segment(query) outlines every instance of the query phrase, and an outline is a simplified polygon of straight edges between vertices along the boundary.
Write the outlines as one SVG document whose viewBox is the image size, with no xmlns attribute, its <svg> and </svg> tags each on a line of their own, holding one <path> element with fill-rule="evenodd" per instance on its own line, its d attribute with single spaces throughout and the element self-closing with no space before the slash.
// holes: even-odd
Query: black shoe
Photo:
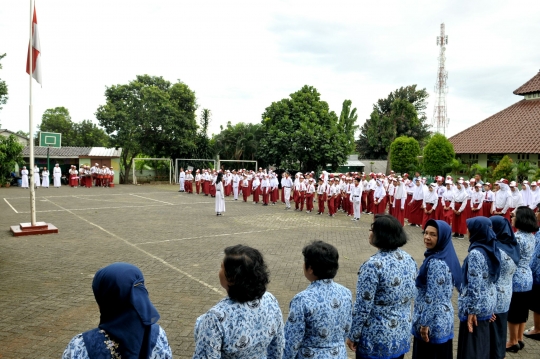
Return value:
<svg viewBox="0 0 540 359">
<path fill-rule="evenodd" d="M 411 226 L 415 227 L 417 225 L 410 223 L 409 222 L 409 226 Z"/>
<path fill-rule="evenodd" d="M 520 349 L 520 348 L 519 344 L 516 344 L 506 348 L 506 352 L 517 353 Z"/>
<path fill-rule="evenodd" d="M 459 238 L 462 239 L 464 238 L 464 235 L 463 234 L 459 234 Z"/>
<path fill-rule="evenodd" d="M 460 236 L 456 233 L 455 233 L 451 236 L 455 238 L 459 237 Z"/>
<path fill-rule="evenodd" d="M 532 334 L 528 334 L 528 331 L 525 331 L 523 335 L 528 338 L 531 339 L 535 340 L 540 341 L 540 332 L 538 333 Z"/>
<path fill-rule="evenodd" d="M 518 341 L 518 345 L 519 345 L 521 351 L 524 347 L 525 345 L 526 344 L 522 341 Z"/>
</svg>

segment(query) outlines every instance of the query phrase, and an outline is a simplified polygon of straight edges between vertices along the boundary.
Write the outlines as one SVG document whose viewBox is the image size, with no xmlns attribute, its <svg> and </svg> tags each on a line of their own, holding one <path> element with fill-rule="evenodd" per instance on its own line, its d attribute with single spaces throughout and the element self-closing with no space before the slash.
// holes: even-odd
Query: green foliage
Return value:
<svg viewBox="0 0 540 359">
<path fill-rule="evenodd" d="M 480 175 L 483 181 L 486 182 L 492 182 L 494 181 L 493 174 L 493 169 L 490 167 L 483 167 L 477 163 L 472 165 L 470 169 L 470 173 L 469 177 L 471 178 L 478 174 L 479 175 Z"/>
<path fill-rule="evenodd" d="M 307 85 L 289 97 L 273 103 L 266 109 L 262 116 L 262 128 L 263 136 L 260 141 L 258 155 L 263 164 L 272 164 L 282 168 L 309 170 L 316 170 L 329 164 L 335 169 L 345 162 L 353 144 L 351 140 L 354 132 L 355 110 L 349 112 L 350 104 L 344 103 L 343 117 L 340 122 L 335 112 L 329 110 L 328 104 L 320 99 L 320 95 L 314 87 Z"/>
<path fill-rule="evenodd" d="M 456 158 L 452 159 L 450 166 L 451 172 L 454 177 L 459 177 L 458 175 L 462 172 L 467 170 L 467 165 L 463 163 L 461 159 L 454 159 Z"/>
<path fill-rule="evenodd" d="M 412 137 L 400 136 L 393 141 L 390 147 L 390 154 L 391 168 L 398 173 L 412 172 L 416 170 L 418 165 L 418 157 L 420 153 L 420 147 L 418 141 Z"/>
<path fill-rule="evenodd" d="M 195 112 L 197 108 L 195 93 L 185 84 L 180 81 L 172 85 L 161 77 L 145 75 L 139 75 L 127 85 L 113 85 L 105 90 L 106 104 L 98 107 L 96 117 L 101 125 L 111 137 L 111 145 L 122 148 L 121 164 L 127 173 L 130 169 L 132 158 L 143 152 L 154 157 L 167 157 L 176 158 L 185 157 L 195 151 L 197 127 Z"/>
<path fill-rule="evenodd" d="M 6 104 L 6 103 L 8 99 L 8 89 L 7 85 L 4 80 L 3 81 L 0 77 L 0 110 L 2 110 L 2 105 Z M 0 56 L 0 61 L 7 55 L 5 54 L 1 55 Z M 0 71 L 2 68 L 2 66 L 0 62 Z"/>
<path fill-rule="evenodd" d="M 50 132 L 61 133 L 61 146 L 77 146 L 77 134 L 74 127 L 74 124 L 67 108 L 63 107 L 57 107 L 55 108 L 45 110 L 42 116 L 42 121 L 38 128 L 41 132 Z"/>
<path fill-rule="evenodd" d="M 450 169 L 452 161 L 455 155 L 454 149 L 452 144 L 444 135 L 437 133 L 432 136 L 426 145 L 423 151 L 423 170 L 426 174 L 434 176 L 439 175 L 445 176 L 447 171 Z"/>
<path fill-rule="evenodd" d="M 206 109 L 202 109 L 201 113 L 200 124 L 200 129 L 199 133 L 203 135 L 204 136 L 208 137 L 208 128 L 211 121 L 211 112 L 210 110 L 205 108 Z"/>
<path fill-rule="evenodd" d="M 498 164 L 493 171 L 493 178 L 496 180 L 500 180 L 498 179 L 504 178 L 510 181 L 515 179 L 515 176 L 513 171 L 514 167 L 514 164 L 511 158 L 507 155 L 505 155 Z"/>
<path fill-rule="evenodd" d="M 358 125 L 355 124 L 358 118 L 356 107 L 351 110 L 352 100 L 345 100 L 342 105 L 342 110 L 339 118 L 338 125 L 341 129 L 342 128 L 347 137 L 347 143 L 350 145 L 346 148 L 347 154 L 351 154 L 355 151 L 354 134 L 357 129 L 358 129 Z"/>
<path fill-rule="evenodd" d="M 429 136 L 429 125 L 424 111 L 427 106 L 426 100 L 429 95 L 425 89 L 417 90 L 415 85 L 402 87 L 389 94 L 387 98 L 378 100 L 373 106 L 373 110 L 369 118 L 360 128 L 361 133 L 356 145 L 357 150 L 362 158 L 379 159 L 386 159 L 392 142 L 396 138 L 400 136 L 406 136 L 415 138 L 422 147 Z M 413 105 L 408 107 L 406 103 Z"/>
<path fill-rule="evenodd" d="M 528 180 L 530 176 L 535 174 L 538 168 L 538 167 L 533 165 L 528 161 L 523 161 L 514 164 L 513 172 L 519 183 L 520 183 L 524 180 Z"/>
<path fill-rule="evenodd" d="M 24 162 L 22 155 L 23 148 L 24 146 L 18 142 L 16 136 L 11 135 L 8 137 L 0 136 L 0 183 L 5 183 L 10 177 L 11 172 L 14 171 L 16 163 L 21 164 Z"/>
<path fill-rule="evenodd" d="M 73 122 L 68 110 L 64 107 L 57 107 L 53 109 L 47 109 L 42 116 L 42 122 L 38 127 L 40 131 L 47 132 L 54 132 L 62 134 L 61 143 L 63 147 L 69 146 L 80 147 L 107 147 L 109 144 L 109 138 L 103 129 L 100 128 L 89 120 L 84 120 L 80 123 Z M 39 138 L 35 138 L 36 145 L 39 145 Z"/>
<path fill-rule="evenodd" d="M 226 128 L 222 130 L 219 134 L 213 137 L 215 152 L 224 160 L 256 160 L 259 141 L 262 137 L 261 124 L 248 124 L 241 122 L 233 126 L 228 122 Z"/>
</svg>

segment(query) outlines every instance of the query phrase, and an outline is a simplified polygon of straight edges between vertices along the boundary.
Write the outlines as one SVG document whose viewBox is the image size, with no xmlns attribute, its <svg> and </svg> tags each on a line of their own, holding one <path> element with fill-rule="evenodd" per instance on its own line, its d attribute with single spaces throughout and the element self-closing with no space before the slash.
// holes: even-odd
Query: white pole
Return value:
<svg viewBox="0 0 540 359">
<path fill-rule="evenodd" d="M 33 63 L 33 49 L 32 45 L 33 33 L 33 0 L 30 0 L 30 22 L 29 55 L 29 67 L 30 71 L 29 78 L 29 122 L 30 152 L 30 162 L 29 166 L 30 180 L 30 185 L 31 223 L 32 227 L 36 225 L 35 199 L 34 178 L 34 143 L 33 139 L 34 135 L 33 117 L 32 94 L 32 85 Z"/>
<path fill-rule="evenodd" d="M 171 185 L 172 183 L 172 159 L 169 160 L 170 166 L 169 165 L 170 172 L 169 170 L 170 174 L 169 181 Z"/>
</svg>

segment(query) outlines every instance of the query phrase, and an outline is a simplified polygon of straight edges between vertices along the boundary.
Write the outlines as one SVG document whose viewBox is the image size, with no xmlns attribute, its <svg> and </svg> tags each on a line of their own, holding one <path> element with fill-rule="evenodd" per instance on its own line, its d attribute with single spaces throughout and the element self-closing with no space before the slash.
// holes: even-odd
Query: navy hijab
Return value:
<svg viewBox="0 0 540 359">
<path fill-rule="evenodd" d="M 420 268 L 416 281 L 416 287 L 424 287 L 427 283 L 428 262 L 432 259 L 440 259 L 444 261 L 451 271 L 455 287 L 459 290 L 461 287 L 462 280 L 461 267 L 452 242 L 452 231 L 450 226 L 445 221 L 429 219 L 427 222 L 423 230 L 429 226 L 437 228 L 438 235 L 436 247 L 426 250 L 424 254 L 425 258 Z"/>
<path fill-rule="evenodd" d="M 127 263 L 114 263 L 97 271 L 92 284 L 92 289 L 101 314 L 99 328 L 105 330 L 108 335 L 119 344 L 118 350 L 122 358 L 149 358 L 152 350 L 149 345 L 150 339 L 151 325 L 157 322 L 159 315 L 149 298 L 147 290 L 144 285 L 144 278 L 142 272 L 134 265 Z"/>
<path fill-rule="evenodd" d="M 502 216 L 493 216 L 489 218 L 492 223 L 493 231 L 495 232 L 497 241 L 497 246 L 509 255 L 509 256 L 515 263 L 517 265 L 521 257 L 519 244 L 516 239 L 510 223 L 508 219 Z"/>
<path fill-rule="evenodd" d="M 495 283 L 498 279 L 500 275 L 500 253 L 498 250 L 496 243 L 496 236 L 492 228 L 492 223 L 488 218 L 481 216 L 477 217 L 466 219 L 467 226 L 470 234 L 469 242 L 470 241 L 468 252 L 474 249 L 480 251 L 484 256 L 488 267 L 489 281 Z M 468 282 L 467 274 L 468 272 L 468 262 L 469 256 L 464 261 L 462 270 L 463 276 L 463 282 L 466 286 Z"/>
</svg>

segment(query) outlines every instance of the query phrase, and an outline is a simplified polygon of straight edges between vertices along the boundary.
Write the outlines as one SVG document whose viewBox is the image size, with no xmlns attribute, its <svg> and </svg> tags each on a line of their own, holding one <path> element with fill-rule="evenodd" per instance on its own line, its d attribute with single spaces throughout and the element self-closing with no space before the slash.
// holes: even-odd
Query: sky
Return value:
<svg viewBox="0 0 540 359">
<path fill-rule="evenodd" d="M 69 110 L 73 121 L 91 120 L 98 124 L 94 114 L 99 106 L 105 104 L 104 91 L 109 86 L 128 83 L 143 74 L 162 77 L 171 82 L 183 81 L 196 93 L 199 114 L 204 107 L 212 111 L 209 134 L 217 134 L 229 122 L 259 123 L 265 108 L 307 85 L 314 86 L 338 117 L 345 99 L 350 99 L 358 114 L 357 124 L 361 126 L 370 115 L 374 103 L 399 87 L 416 84 L 430 93 L 426 113 L 430 124 L 433 117 L 439 49 L 436 43 L 441 23 L 445 22 L 448 41 L 446 49 L 448 127 L 445 135 L 451 136 L 521 100 L 513 91 L 538 73 L 540 66 L 540 1 L 460 0 L 385 0 L 373 2 L 356 1 L 235 1 L 199 0 L 111 1 L 35 0 L 42 54 L 42 86 L 34 82 L 33 89 L 34 124 L 37 128 L 46 109 L 62 106 Z M 0 0 L 0 54 L 8 54 L 1 62 L 0 78 L 8 84 L 9 100 L 0 112 L 0 128 L 29 132 L 29 80 L 25 71 L 29 31 L 30 0 Z"/>
</svg>

